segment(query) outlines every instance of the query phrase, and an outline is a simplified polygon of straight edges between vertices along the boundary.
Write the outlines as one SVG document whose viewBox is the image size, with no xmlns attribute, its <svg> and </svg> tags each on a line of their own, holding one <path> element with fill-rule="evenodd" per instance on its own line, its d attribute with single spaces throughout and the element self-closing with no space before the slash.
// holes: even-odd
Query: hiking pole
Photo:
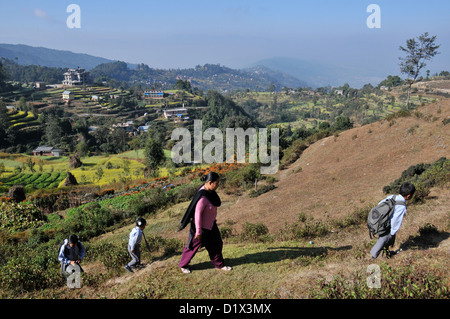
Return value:
<svg viewBox="0 0 450 319">
<path fill-rule="evenodd" d="M 142 232 L 144 240 L 146 244 L 146 246 L 150 254 L 151 254 L 151 250 L 149 245 L 146 239 L 146 237 L 144 233 L 145 232 Z"/>
</svg>

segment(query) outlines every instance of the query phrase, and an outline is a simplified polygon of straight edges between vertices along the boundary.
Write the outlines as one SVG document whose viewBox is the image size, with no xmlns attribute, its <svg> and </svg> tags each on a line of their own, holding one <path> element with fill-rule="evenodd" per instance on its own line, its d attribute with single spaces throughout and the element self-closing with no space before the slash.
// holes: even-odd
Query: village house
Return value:
<svg viewBox="0 0 450 319">
<path fill-rule="evenodd" d="M 168 119 L 174 117 L 181 118 L 186 115 L 187 115 L 187 109 L 185 108 L 175 108 L 173 109 L 168 109 L 164 110 L 164 117 Z"/>
<path fill-rule="evenodd" d="M 63 92 L 62 95 L 62 99 L 68 101 L 70 101 L 73 97 L 73 93 L 71 91 L 67 91 L 67 90 Z"/>
<path fill-rule="evenodd" d="M 114 124 L 112 126 L 113 129 L 122 129 L 126 132 L 129 133 L 133 133 L 134 131 L 133 121 L 128 121 L 124 123 Z"/>
<path fill-rule="evenodd" d="M 158 91 L 145 91 L 144 94 L 144 98 L 151 99 L 163 99 L 164 97 L 164 91 L 160 90 Z"/>
<path fill-rule="evenodd" d="M 45 90 L 46 88 L 46 83 L 44 82 L 37 81 L 39 82 L 35 82 L 34 88 L 38 90 Z"/>
<path fill-rule="evenodd" d="M 62 83 L 63 85 L 72 86 L 81 85 L 89 83 L 89 72 L 85 71 L 85 69 L 79 68 L 75 69 L 68 69 L 68 71 L 64 73 L 64 79 Z"/>
<path fill-rule="evenodd" d="M 50 156 L 59 157 L 64 155 L 64 151 L 61 149 L 56 148 L 49 146 L 40 146 L 33 150 L 33 155 L 36 156 Z"/>
</svg>

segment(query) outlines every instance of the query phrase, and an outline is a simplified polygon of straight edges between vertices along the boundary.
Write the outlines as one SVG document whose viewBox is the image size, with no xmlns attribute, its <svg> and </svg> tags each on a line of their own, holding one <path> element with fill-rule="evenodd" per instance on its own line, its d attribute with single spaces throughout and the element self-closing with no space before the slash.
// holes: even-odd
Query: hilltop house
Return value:
<svg viewBox="0 0 450 319">
<path fill-rule="evenodd" d="M 33 150 L 33 155 L 36 156 L 50 156 L 59 157 L 64 155 L 64 151 L 62 149 L 54 148 L 50 146 L 40 146 Z"/>
<path fill-rule="evenodd" d="M 78 67 L 77 69 L 68 69 L 68 71 L 64 73 L 64 79 L 62 83 L 64 85 L 70 86 L 81 85 L 89 83 L 89 72 L 85 71 L 86 70 Z"/>
</svg>

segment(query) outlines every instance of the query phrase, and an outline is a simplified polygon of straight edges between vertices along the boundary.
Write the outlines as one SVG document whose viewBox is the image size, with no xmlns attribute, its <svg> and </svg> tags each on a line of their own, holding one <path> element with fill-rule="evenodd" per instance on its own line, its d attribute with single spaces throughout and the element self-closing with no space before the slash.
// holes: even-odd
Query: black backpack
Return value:
<svg viewBox="0 0 450 319">
<path fill-rule="evenodd" d="M 399 201 L 395 201 L 395 194 L 392 198 L 388 198 L 381 202 L 376 206 L 371 209 L 368 215 L 367 224 L 369 231 L 370 239 L 374 236 L 381 236 L 385 234 L 390 231 L 391 225 L 391 218 L 393 214 L 396 205 L 400 205 L 407 206 L 404 202 Z"/>
</svg>

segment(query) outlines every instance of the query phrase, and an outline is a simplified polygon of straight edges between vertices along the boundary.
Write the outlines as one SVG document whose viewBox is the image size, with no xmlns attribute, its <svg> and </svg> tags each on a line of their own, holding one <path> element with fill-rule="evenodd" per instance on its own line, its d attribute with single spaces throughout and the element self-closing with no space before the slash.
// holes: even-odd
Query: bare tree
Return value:
<svg viewBox="0 0 450 319">
<path fill-rule="evenodd" d="M 410 95 L 412 86 L 416 81 L 421 71 L 426 65 L 425 61 L 429 61 L 436 55 L 440 53 L 436 50 L 441 46 L 435 44 L 436 36 L 429 36 L 428 31 L 416 38 L 408 39 L 406 43 L 406 47 L 400 46 L 400 50 L 406 53 L 406 57 L 400 57 L 400 68 L 401 72 L 409 77 L 407 80 L 409 87 L 408 91 L 407 106 L 409 108 Z"/>
</svg>

